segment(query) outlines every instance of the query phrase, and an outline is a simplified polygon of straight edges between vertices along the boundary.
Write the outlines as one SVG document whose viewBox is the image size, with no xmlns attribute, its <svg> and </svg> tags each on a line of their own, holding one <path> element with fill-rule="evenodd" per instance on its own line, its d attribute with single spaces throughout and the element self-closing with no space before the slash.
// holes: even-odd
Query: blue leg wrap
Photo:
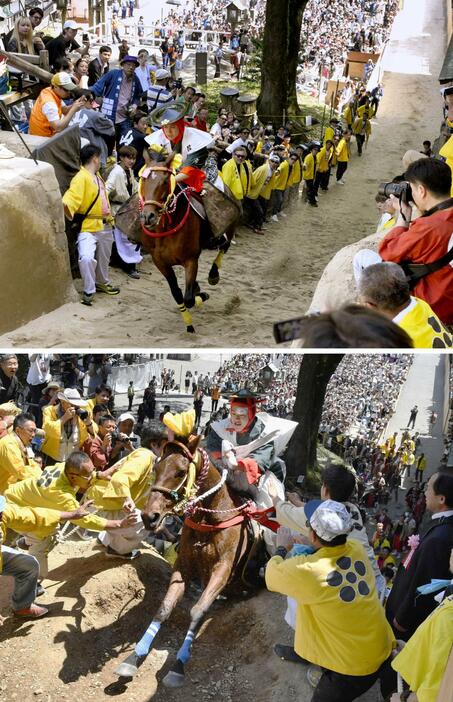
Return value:
<svg viewBox="0 0 453 702">
<path fill-rule="evenodd" d="M 139 656 L 145 656 L 148 654 L 153 642 L 153 641 L 161 626 L 161 622 L 153 620 L 149 626 L 145 633 L 136 645 L 135 649 L 135 653 Z"/>
<path fill-rule="evenodd" d="M 177 660 L 185 664 L 190 660 L 191 654 L 191 649 L 195 633 L 195 632 L 189 630 L 180 649 L 179 650 L 177 656 Z"/>
</svg>

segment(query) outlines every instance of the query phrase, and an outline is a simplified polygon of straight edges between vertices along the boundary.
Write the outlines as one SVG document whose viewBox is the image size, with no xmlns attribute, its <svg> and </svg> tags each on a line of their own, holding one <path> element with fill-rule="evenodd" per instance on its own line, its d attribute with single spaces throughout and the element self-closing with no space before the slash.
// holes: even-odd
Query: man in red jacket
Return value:
<svg viewBox="0 0 453 702">
<path fill-rule="evenodd" d="M 453 248 L 453 198 L 450 198 L 451 184 L 451 170 L 445 163 L 439 160 L 424 158 L 416 161 L 410 165 L 405 174 L 406 180 L 410 183 L 413 202 L 423 215 L 411 223 L 412 207 L 391 196 L 393 203 L 399 212 L 396 224 L 381 241 L 378 252 L 383 260 L 398 263 L 432 264 L 447 254 Z M 438 270 L 425 276 L 418 281 L 412 291 L 413 295 L 426 301 L 436 313 L 442 322 L 449 325 L 453 324 L 453 259 Z"/>
</svg>

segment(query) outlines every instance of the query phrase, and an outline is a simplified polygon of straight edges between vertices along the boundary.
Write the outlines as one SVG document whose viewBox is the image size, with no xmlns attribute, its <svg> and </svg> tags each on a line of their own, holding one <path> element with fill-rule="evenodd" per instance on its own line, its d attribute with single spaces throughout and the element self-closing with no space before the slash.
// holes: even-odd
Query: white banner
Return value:
<svg viewBox="0 0 453 702">
<path fill-rule="evenodd" d="M 151 379 L 155 376 L 159 386 L 160 384 L 160 377 L 163 364 L 163 360 L 154 360 L 142 364 L 138 364 L 114 367 L 111 376 L 111 384 L 113 389 L 116 394 L 121 394 L 126 393 L 130 381 L 133 381 L 135 391 L 140 390 L 144 390 L 148 385 Z"/>
</svg>

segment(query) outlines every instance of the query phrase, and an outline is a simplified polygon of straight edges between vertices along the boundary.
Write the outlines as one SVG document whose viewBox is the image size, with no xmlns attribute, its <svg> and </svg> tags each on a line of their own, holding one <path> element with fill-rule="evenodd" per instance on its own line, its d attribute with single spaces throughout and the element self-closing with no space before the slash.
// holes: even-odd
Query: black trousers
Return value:
<svg viewBox="0 0 453 702">
<path fill-rule="evenodd" d="M 261 207 L 263 215 L 263 223 L 266 219 L 270 200 L 266 200 L 264 197 L 260 196 L 258 198 L 258 202 Z"/>
<path fill-rule="evenodd" d="M 363 145 L 365 141 L 365 135 L 357 134 L 356 133 L 356 137 L 358 152 L 359 155 L 362 155 L 363 147 Z"/>
<path fill-rule="evenodd" d="M 262 205 L 259 199 L 253 199 L 246 197 L 244 200 L 244 208 L 249 223 L 252 227 L 259 228 L 263 227 L 264 219 L 264 213 Z"/>
<path fill-rule="evenodd" d="M 328 190 L 329 181 L 330 175 L 330 169 L 325 172 L 317 172 L 315 180 L 316 193 L 320 187 L 321 190 Z"/>
<path fill-rule="evenodd" d="M 311 702 L 352 702 L 366 692 L 374 685 L 377 680 L 380 680 L 381 694 L 385 698 L 397 689 L 397 676 L 395 671 L 390 667 L 391 657 L 389 657 L 376 672 L 370 675 L 362 676 L 343 675 L 329 670 L 324 670 L 323 674 L 314 692 Z"/>
<path fill-rule="evenodd" d="M 309 180 L 305 180 L 307 193 L 307 198 L 309 203 L 315 204 L 316 202 L 316 197 L 318 189 L 317 188 L 315 182 L 315 180 L 311 179 L 307 179 Z"/>
<path fill-rule="evenodd" d="M 281 212 L 283 203 L 283 191 L 279 190 L 274 190 L 272 193 L 272 215 L 276 215 Z"/>
<path fill-rule="evenodd" d="M 339 161 L 337 167 L 336 179 L 337 181 L 341 180 L 346 171 L 348 167 L 348 162 L 346 161 Z"/>
</svg>

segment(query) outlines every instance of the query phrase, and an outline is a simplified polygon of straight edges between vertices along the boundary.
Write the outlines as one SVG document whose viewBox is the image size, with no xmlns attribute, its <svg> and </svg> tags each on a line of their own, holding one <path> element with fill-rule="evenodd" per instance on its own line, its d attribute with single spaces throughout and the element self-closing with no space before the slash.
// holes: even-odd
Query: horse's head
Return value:
<svg viewBox="0 0 453 702">
<path fill-rule="evenodd" d="M 160 460 L 155 464 L 155 481 L 151 489 L 146 506 L 141 515 L 146 529 L 155 531 L 161 524 L 166 515 L 176 512 L 181 505 L 190 495 L 200 471 L 203 467 L 203 457 L 201 452 L 197 451 L 200 437 L 192 437 L 186 444 L 176 441 L 170 441 L 165 444 Z"/>
<path fill-rule="evenodd" d="M 149 150 L 147 152 L 146 166 L 141 179 L 142 215 L 144 224 L 148 227 L 157 227 L 169 196 L 174 188 L 171 182 L 171 177 L 174 176 L 174 172 L 170 165 L 174 157 L 173 151 L 168 157 L 160 159 L 156 157 L 156 153 Z"/>
</svg>

